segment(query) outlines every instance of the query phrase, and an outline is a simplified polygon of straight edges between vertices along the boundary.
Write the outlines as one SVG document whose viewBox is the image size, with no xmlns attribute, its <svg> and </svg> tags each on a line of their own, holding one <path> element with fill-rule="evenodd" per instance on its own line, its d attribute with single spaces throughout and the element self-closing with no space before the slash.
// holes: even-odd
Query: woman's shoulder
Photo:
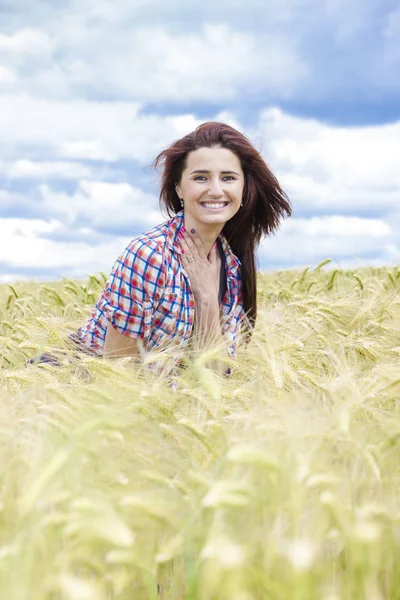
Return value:
<svg viewBox="0 0 400 600">
<path fill-rule="evenodd" d="M 134 255 L 140 258 L 151 258 L 162 260 L 170 243 L 174 228 L 173 218 L 149 229 L 133 238 L 126 248 L 124 254 Z"/>
<path fill-rule="evenodd" d="M 162 229 L 162 225 L 158 225 L 134 237 L 128 245 L 128 248 L 133 251 L 138 251 L 143 248 L 143 250 L 147 249 L 154 250 L 158 249 L 164 245 L 164 237 Z"/>
</svg>

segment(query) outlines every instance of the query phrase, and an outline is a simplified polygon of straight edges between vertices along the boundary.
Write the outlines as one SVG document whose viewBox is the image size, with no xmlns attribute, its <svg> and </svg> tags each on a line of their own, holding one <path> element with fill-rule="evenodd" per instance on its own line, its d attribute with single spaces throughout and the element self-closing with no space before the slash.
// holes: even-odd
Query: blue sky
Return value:
<svg viewBox="0 0 400 600">
<path fill-rule="evenodd" d="M 164 220 L 158 209 L 158 176 L 149 166 L 159 151 L 206 120 L 220 120 L 231 124 L 245 133 L 259 149 L 293 202 L 293 214 L 275 235 L 263 241 L 258 252 L 260 270 L 303 267 L 330 257 L 343 267 L 400 263 L 400 6 L 398 0 L 255 0 L 226 2 L 161 0 L 72 0 L 51 5 L 46 1 L 2 0 L 0 12 L 0 281 L 81 277 L 100 270 L 107 272 L 132 237 Z"/>
</svg>

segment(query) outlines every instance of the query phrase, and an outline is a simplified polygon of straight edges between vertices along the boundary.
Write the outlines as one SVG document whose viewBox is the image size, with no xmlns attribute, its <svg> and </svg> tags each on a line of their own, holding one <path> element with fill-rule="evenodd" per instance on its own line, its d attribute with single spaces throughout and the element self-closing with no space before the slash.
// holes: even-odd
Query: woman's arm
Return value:
<svg viewBox="0 0 400 600">
<path fill-rule="evenodd" d="M 162 265 L 163 259 L 157 245 L 151 241 L 139 237 L 134 239 L 116 261 L 104 292 L 102 309 L 106 316 L 107 322 L 106 334 L 103 347 L 103 355 L 108 358 L 125 357 L 139 357 L 142 353 L 142 345 L 151 334 L 151 315 L 154 294 L 163 283 Z"/>
<path fill-rule="evenodd" d="M 223 347 L 224 341 L 221 331 L 218 297 L 214 294 L 210 296 L 195 296 L 196 312 L 194 335 L 195 344 L 198 345 L 196 349 L 200 351 L 205 350 L 210 347 Z M 222 374 L 226 372 L 226 366 L 219 360 L 208 364 L 211 368 Z"/>
<path fill-rule="evenodd" d="M 203 347 L 207 347 L 209 345 L 215 345 L 223 342 L 221 331 L 218 298 L 214 293 L 208 296 L 195 296 L 196 315 L 195 320 L 195 337 L 199 339 L 199 341 Z"/>
<path fill-rule="evenodd" d="M 103 350 L 103 356 L 106 358 L 133 357 L 139 357 L 139 348 L 137 339 L 130 337 L 119 332 L 113 327 L 111 323 L 108 323 Z"/>
<path fill-rule="evenodd" d="M 195 300 L 196 316 L 195 314 L 194 337 L 195 349 L 200 352 L 209 348 L 224 346 L 224 340 L 221 331 L 220 314 L 218 298 L 218 291 L 220 279 L 219 275 L 216 243 L 212 248 L 208 256 L 206 256 L 202 241 L 193 229 L 190 234 L 185 231 L 180 237 L 182 252 L 182 263 L 189 277 Z M 210 367 L 222 373 L 226 370 L 221 361 L 213 361 Z"/>
</svg>

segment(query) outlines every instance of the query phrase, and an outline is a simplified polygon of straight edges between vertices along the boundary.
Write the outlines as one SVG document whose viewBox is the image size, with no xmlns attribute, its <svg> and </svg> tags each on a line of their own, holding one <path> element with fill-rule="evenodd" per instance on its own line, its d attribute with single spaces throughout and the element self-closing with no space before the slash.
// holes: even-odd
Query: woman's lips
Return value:
<svg viewBox="0 0 400 600">
<path fill-rule="evenodd" d="M 223 210 L 229 203 L 229 202 L 218 203 L 214 202 L 215 203 L 200 203 L 202 207 L 206 209 L 206 210 L 217 211 Z"/>
</svg>

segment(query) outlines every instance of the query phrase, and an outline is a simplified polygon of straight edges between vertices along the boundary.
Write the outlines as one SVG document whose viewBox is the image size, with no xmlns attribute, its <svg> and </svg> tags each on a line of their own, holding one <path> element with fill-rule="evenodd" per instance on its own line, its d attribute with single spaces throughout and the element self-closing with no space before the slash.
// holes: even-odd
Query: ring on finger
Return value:
<svg viewBox="0 0 400 600">
<path fill-rule="evenodd" d="M 189 262 L 193 262 L 194 260 L 194 258 L 192 257 L 187 257 L 187 261 Z"/>
</svg>

